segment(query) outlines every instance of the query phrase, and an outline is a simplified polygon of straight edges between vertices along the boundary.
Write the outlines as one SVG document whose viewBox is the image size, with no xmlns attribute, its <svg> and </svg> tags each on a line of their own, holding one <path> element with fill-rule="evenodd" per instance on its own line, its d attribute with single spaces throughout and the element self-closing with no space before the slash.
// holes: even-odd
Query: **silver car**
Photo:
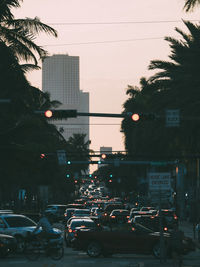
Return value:
<svg viewBox="0 0 200 267">
<path fill-rule="evenodd" d="M 28 232 L 32 232 L 36 227 L 37 224 L 34 221 L 27 217 L 23 215 L 15 214 L 9 214 L 4 213 L 6 214 L 0 214 L 0 233 L 3 234 L 14 236 L 17 239 L 18 251 L 23 251 L 24 247 L 24 239 L 26 236 Z"/>
</svg>

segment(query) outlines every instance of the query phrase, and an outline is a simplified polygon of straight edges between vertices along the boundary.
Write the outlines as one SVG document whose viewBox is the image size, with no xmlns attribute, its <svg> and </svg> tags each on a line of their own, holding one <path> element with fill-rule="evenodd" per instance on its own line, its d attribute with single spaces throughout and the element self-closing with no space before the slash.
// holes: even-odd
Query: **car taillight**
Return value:
<svg viewBox="0 0 200 267">
<path fill-rule="evenodd" d="M 112 217 L 111 215 L 111 218 L 115 218 L 114 214 Z"/>
<path fill-rule="evenodd" d="M 78 236 L 77 232 L 75 232 L 74 237 L 77 237 Z"/>
<path fill-rule="evenodd" d="M 129 217 L 130 216 L 126 216 L 127 220 Z"/>
<path fill-rule="evenodd" d="M 107 216 L 109 214 L 105 213 L 104 212 L 104 216 Z"/>
<path fill-rule="evenodd" d="M 133 227 L 132 226 L 132 231 L 133 231 L 137 230 Z"/>
<path fill-rule="evenodd" d="M 72 233 L 72 229 L 69 229 L 68 232 L 71 233 Z"/>
<path fill-rule="evenodd" d="M 168 228 L 166 227 L 164 227 L 164 231 L 168 231 Z"/>
<path fill-rule="evenodd" d="M 65 217 L 67 217 L 67 214 L 64 214 Z"/>
<path fill-rule="evenodd" d="M 175 215 L 174 214 L 174 219 L 177 220 L 179 218 Z"/>
</svg>

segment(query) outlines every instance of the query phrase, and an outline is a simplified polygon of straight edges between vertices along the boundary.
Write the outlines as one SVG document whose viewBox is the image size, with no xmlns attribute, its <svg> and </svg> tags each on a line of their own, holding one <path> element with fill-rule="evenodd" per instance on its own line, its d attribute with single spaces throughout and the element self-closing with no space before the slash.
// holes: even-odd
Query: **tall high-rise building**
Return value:
<svg viewBox="0 0 200 267">
<path fill-rule="evenodd" d="M 42 66 L 42 91 L 50 93 L 50 99 L 59 101 L 63 104 L 57 109 L 75 109 L 79 112 L 89 112 L 89 93 L 80 90 L 79 65 L 79 56 L 72 56 L 61 54 L 55 54 L 57 55 L 50 56 L 44 59 Z M 75 133 L 83 133 L 87 135 L 85 141 L 89 140 L 89 117 L 82 116 L 84 117 L 70 118 L 66 120 L 56 121 L 53 122 L 57 127 L 60 131 L 66 140 Z"/>
</svg>

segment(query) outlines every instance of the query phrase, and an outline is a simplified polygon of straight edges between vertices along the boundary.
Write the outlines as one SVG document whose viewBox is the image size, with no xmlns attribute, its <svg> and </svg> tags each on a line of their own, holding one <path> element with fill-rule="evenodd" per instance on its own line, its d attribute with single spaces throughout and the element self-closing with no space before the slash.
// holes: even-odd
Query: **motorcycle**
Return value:
<svg viewBox="0 0 200 267">
<path fill-rule="evenodd" d="M 27 259 L 33 261 L 38 259 L 42 253 L 45 253 L 45 255 L 51 257 L 51 259 L 56 260 L 60 260 L 64 255 L 64 251 L 63 238 L 61 234 L 62 233 L 58 233 L 53 236 L 46 236 L 41 237 L 42 235 L 29 234 L 25 240 L 25 246 L 24 253 Z"/>
</svg>

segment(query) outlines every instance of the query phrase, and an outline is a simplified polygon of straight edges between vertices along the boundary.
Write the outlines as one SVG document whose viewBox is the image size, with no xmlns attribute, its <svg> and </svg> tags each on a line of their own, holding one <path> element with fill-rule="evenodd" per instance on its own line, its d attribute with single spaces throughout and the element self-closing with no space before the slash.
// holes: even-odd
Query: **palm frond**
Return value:
<svg viewBox="0 0 200 267">
<path fill-rule="evenodd" d="M 38 65 L 30 64 L 21 64 L 20 66 L 22 70 L 24 73 L 30 71 L 34 70 L 38 70 L 41 69 Z"/>
<path fill-rule="evenodd" d="M 35 19 L 28 18 L 22 19 L 16 19 L 8 20 L 7 23 L 8 25 L 16 28 L 17 27 L 22 27 L 24 31 L 25 30 L 34 34 L 38 34 L 41 32 L 43 32 L 55 36 L 53 37 L 57 37 L 57 31 L 51 27 L 41 22 L 39 18 L 37 17 L 33 18 Z"/>
<path fill-rule="evenodd" d="M 192 11 L 196 5 L 200 4 L 200 0 L 186 0 L 185 3 L 184 8 L 186 11 L 187 12 Z"/>
<path fill-rule="evenodd" d="M 20 7 L 20 3 L 19 2 L 24 0 L 1 0 L 0 3 L 0 21 L 9 19 L 13 19 L 14 17 L 12 13 L 11 12 L 11 8 L 16 8 Z"/>
<path fill-rule="evenodd" d="M 27 33 L 20 28 L 16 29 L 8 29 L 4 27 L 1 28 L 1 33 L 2 37 L 9 47 L 10 46 L 14 51 L 15 49 L 16 54 L 18 57 L 27 61 L 29 60 L 33 60 L 37 66 L 37 61 L 36 57 L 32 51 L 36 51 L 40 57 L 41 58 L 42 58 L 48 55 L 47 51 L 45 50 L 41 47 L 37 45 L 32 41 L 35 38 L 29 33 Z"/>
</svg>

